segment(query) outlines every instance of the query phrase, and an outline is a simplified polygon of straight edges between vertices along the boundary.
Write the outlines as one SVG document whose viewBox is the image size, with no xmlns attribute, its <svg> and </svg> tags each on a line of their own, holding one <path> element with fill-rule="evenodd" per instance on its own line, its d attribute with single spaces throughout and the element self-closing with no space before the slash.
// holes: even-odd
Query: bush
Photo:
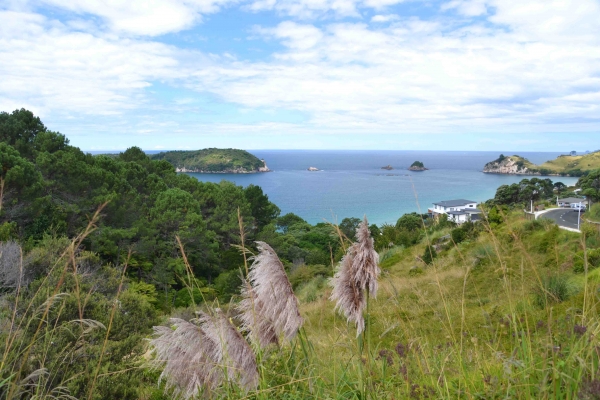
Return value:
<svg viewBox="0 0 600 400">
<path fill-rule="evenodd" d="M 600 203 L 597 203 L 592 205 L 586 215 L 587 218 L 591 220 L 596 222 L 600 222 Z"/>
<path fill-rule="evenodd" d="M 564 302 L 569 296 L 570 292 L 567 280 L 564 276 L 552 276 L 544 279 L 542 283 L 542 286 L 534 290 L 534 302 L 539 308 L 545 309 L 550 304 Z"/>
<path fill-rule="evenodd" d="M 294 289 L 318 276 L 327 277 L 331 275 L 331 269 L 321 264 L 313 265 L 304 265 L 304 264 L 295 268 L 289 275 L 289 279 L 291 284 Z"/>
<path fill-rule="evenodd" d="M 600 249 L 588 249 L 587 254 L 588 270 L 591 270 L 600 267 Z M 576 256 L 574 264 L 573 271 L 577 273 L 583 273 L 585 270 L 585 255 L 583 251 L 581 251 L 576 254 Z"/>
<path fill-rule="evenodd" d="M 424 253 L 421 258 L 427 265 L 431 264 L 436 257 L 437 257 L 437 253 L 434 246 L 428 245 L 426 248 Z"/>
</svg>

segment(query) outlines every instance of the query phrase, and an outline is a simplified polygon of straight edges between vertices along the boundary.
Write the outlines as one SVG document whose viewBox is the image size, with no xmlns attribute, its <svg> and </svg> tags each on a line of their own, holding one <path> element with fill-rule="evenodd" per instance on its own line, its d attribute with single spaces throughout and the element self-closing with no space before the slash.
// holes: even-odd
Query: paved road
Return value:
<svg viewBox="0 0 600 400">
<path fill-rule="evenodd" d="M 540 216 L 540 218 L 547 218 L 552 220 L 560 226 L 561 226 L 573 229 L 577 229 L 577 222 L 579 214 L 577 210 L 567 209 L 557 209 L 548 212 Z M 581 214 L 584 215 L 584 213 Z"/>
</svg>

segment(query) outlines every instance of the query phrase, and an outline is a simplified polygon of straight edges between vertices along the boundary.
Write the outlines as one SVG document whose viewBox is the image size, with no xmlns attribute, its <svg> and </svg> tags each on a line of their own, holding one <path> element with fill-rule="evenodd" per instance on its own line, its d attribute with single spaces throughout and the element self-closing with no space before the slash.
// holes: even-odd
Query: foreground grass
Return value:
<svg viewBox="0 0 600 400">
<path fill-rule="evenodd" d="M 423 252 L 424 244 L 401 251 L 401 259 L 384 271 L 378 298 L 371 303 L 371 347 L 359 360 L 355 329 L 333 313 L 327 288 L 318 293 L 298 292 L 315 300 L 301 307 L 306 320 L 305 330 L 312 350 L 305 361 L 299 348 L 284 350 L 270 360 L 278 366 L 265 372 L 263 385 L 270 398 L 362 398 L 361 381 L 367 380 L 366 398 L 545 398 L 549 399 L 598 398 L 600 385 L 597 379 L 599 347 L 596 339 L 600 333 L 597 292 L 600 282 L 600 274 L 589 265 L 579 274 L 572 272 L 582 252 L 599 244 L 596 236 L 586 237 L 558 230 L 554 225 L 520 220 L 514 215 L 507 224 L 482 235 L 475 241 L 448 246 L 430 267 L 419 266 L 415 258 Z"/>
<path fill-rule="evenodd" d="M 258 355 L 260 382 L 258 391 L 247 392 L 227 385 L 210 394 L 209 398 L 250 399 L 530 399 L 600 399 L 600 381 L 597 376 L 600 353 L 598 307 L 598 290 L 600 286 L 600 237 L 594 229 L 581 235 L 560 230 L 549 221 L 524 221 L 518 212 L 498 226 L 485 226 L 477 238 L 454 244 L 449 229 L 434 232 L 416 246 L 391 248 L 383 256 L 379 295 L 369 303 L 367 336 L 356 338 L 356 329 L 334 312 L 326 279 L 321 276 L 309 279 L 296 290 L 306 324 L 293 343 Z M 135 324 L 143 332 L 143 321 L 129 318 L 134 302 L 142 315 L 150 316 L 146 302 L 131 288 L 121 291 L 122 276 L 114 276 L 109 301 L 89 297 L 77 271 L 76 243 L 57 259 L 50 295 L 65 293 L 65 281 L 71 282 L 70 295 L 50 304 L 40 300 L 25 309 L 39 310 L 29 316 L 18 307 L 2 321 L 16 321 L 15 326 L 31 325 L 30 334 L 24 335 L 21 329 L 8 329 L 8 336 L 3 336 L 0 398 L 69 398 L 67 387 L 82 386 L 87 398 L 133 398 L 158 400 L 172 398 L 157 382 L 157 373 L 146 364 L 151 358 L 138 331 L 131 344 L 119 349 L 115 340 L 125 323 Z M 435 245 L 438 256 L 427 266 L 421 260 L 428 243 Z M 87 310 L 97 301 L 104 301 L 96 322 Z M 63 365 L 46 362 L 55 351 L 60 353 Z M 64 320 L 74 327 L 67 331 L 58 324 L 46 322 Z M 235 313 L 231 304 L 218 306 Z"/>
</svg>

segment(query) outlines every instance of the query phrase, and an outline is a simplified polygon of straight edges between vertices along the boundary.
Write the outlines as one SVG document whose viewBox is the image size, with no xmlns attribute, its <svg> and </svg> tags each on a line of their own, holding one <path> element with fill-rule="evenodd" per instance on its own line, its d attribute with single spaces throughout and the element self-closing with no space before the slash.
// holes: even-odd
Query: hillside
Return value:
<svg viewBox="0 0 600 400">
<path fill-rule="evenodd" d="M 266 165 L 265 161 L 259 159 L 245 150 L 209 148 L 195 151 L 174 151 L 162 152 L 151 157 L 156 160 L 165 160 L 172 164 L 178 172 L 222 173 L 245 173 L 268 172 L 270 171 Z"/>
<path fill-rule="evenodd" d="M 561 156 L 553 160 L 548 161 L 539 166 L 539 170 L 542 171 L 548 170 L 560 174 L 567 174 L 573 176 L 582 175 L 580 174 L 591 170 L 600 168 L 600 151 L 579 156 Z"/>
<path fill-rule="evenodd" d="M 498 159 L 490 162 L 485 165 L 483 171 L 485 173 L 511 174 L 530 175 L 536 175 L 535 169 L 538 167 L 526 159 L 517 155 L 509 156 L 507 157 L 501 154 Z"/>
<path fill-rule="evenodd" d="M 534 191 L 546 198 L 544 179 L 530 179 L 519 187 L 516 200 L 489 205 L 483 221 L 458 227 L 451 222 L 414 213 L 402 215 L 395 224 L 369 225 L 358 218 L 344 218 L 338 226 L 325 223 L 311 225 L 295 214 L 283 215 L 258 186 L 239 187 L 230 182 L 204 183 L 186 174 L 178 174 L 166 160 L 152 160 L 137 146 L 111 157 L 83 153 L 59 133 L 48 130 L 29 110 L 18 110 L 10 114 L 0 112 L 0 305 L 0 398 L 162 400 L 178 398 L 249 399 L 584 399 L 598 398 L 599 334 L 600 234 L 596 227 L 584 222 L 581 235 L 561 230 L 549 220 L 526 221 L 518 203 Z M 335 309 L 329 280 L 342 260 L 365 260 L 365 253 L 375 266 L 378 251 L 381 270 L 377 294 L 366 305 L 367 330 L 357 339 L 356 327 Z M 255 327 L 268 346 L 257 355 L 252 347 Z M 259 295 L 264 299 L 249 305 L 245 320 L 240 317 L 240 305 Z M 174 354 L 169 369 L 156 345 Z M 177 397 L 180 392 L 199 391 L 198 384 L 208 388 L 204 394 Z M 339 285 L 348 296 L 357 296 L 356 285 Z M 293 317 L 274 324 L 281 314 Z M 231 364 L 242 358 L 245 368 Z"/>
<path fill-rule="evenodd" d="M 488 173 L 551 176 L 582 176 L 592 170 L 600 168 L 600 152 L 596 152 L 578 156 L 563 155 L 539 165 L 534 164 L 525 158 L 515 155 L 506 157 L 502 154 L 497 160 L 487 163 L 484 167 L 483 172 Z"/>
</svg>

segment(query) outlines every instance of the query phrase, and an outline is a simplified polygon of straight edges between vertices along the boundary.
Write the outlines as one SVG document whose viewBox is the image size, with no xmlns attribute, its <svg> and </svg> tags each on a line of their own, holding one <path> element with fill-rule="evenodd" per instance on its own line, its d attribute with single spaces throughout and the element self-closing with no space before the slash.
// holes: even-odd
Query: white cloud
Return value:
<svg viewBox="0 0 600 400">
<path fill-rule="evenodd" d="M 174 48 L 158 43 L 99 36 L 81 32 L 74 32 L 57 22 L 36 14 L 0 11 L 0 77 L 0 94 L 4 110 L 28 105 L 43 114 L 52 110 L 67 113 L 111 114 L 138 107 L 145 101 L 144 89 L 149 87 L 154 80 L 176 78 L 181 54 Z"/>
<path fill-rule="evenodd" d="M 326 16 L 332 16 L 337 18 L 346 17 L 352 17 L 361 18 L 360 9 L 365 8 L 370 8 L 378 10 L 397 4 L 401 3 L 408 0 L 252 0 L 247 9 L 254 11 L 274 10 L 282 15 L 294 17 L 302 19 L 311 19 Z"/>
<path fill-rule="evenodd" d="M 490 0 L 453 0 L 443 4 L 441 8 L 444 11 L 452 9 L 456 10 L 460 14 L 471 17 L 483 15 L 487 13 L 487 4 Z"/>
<path fill-rule="evenodd" d="M 45 3 L 58 8 L 65 9 L 78 14 L 91 14 L 102 18 L 112 30 L 140 35 L 158 35 L 182 30 L 190 27 L 201 19 L 202 15 L 217 12 L 222 7 L 236 0 L 104 0 L 40 0 Z"/>
<path fill-rule="evenodd" d="M 473 25 L 463 28 L 415 19 L 400 20 L 385 29 L 369 28 L 366 24 L 334 23 L 321 28 L 285 23 L 263 31 L 281 39 L 287 50 L 275 54 L 275 62 L 238 62 L 196 74 L 196 89 L 215 92 L 227 100 L 250 108 L 265 107 L 299 110 L 311 116 L 309 127 L 326 132 L 408 132 L 563 131 L 591 131 L 600 129 L 600 66 L 596 61 L 600 55 L 598 39 L 580 29 L 579 24 L 589 28 L 600 20 L 600 12 L 593 7 L 591 1 L 572 2 L 573 14 L 563 18 L 564 9 L 551 2 L 543 9 L 530 9 L 530 4 L 498 0 L 492 6 L 498 11 L 489 19 L 498 26 Z M 556 20 L 560 27 L 552 26 Z"/>
<path fill-rule="evenodd" d="M 301 24 L 289 21 L 280 23 L 277 27 L 271 29 L 257 28 L 256 32 L 260 34 L 282 40 L 283 44 L 292 49 L 303 50 L 307 50 L 319 44 L 319 43 L 323 38 L 323 33 L 317 28 L 311 25 Z"/>
<path fill-rule="evenodd" d="M 236 53 L 205 56 L 151 40 L 130 39 L 118 32 L 149 34 L 186 27 L 190 20 L 180 18 L 168 26 L 137 25 L 103 11 L 96 11 L 114 28 L 106 32 L 95 19 L 73 19 L 64 24 L 29 12 L 0 12 L 0 109 L 8 110 L 24 106 L 40 114 L 99 115 L 135 112 L 151 114 L 153 108 L 166 107 L 157 94 L 158 104 L 153 104 L 150 87 L 157 82 L 211 94 L 252 114 L 253 110 L 298 110 L 308 121 L 296 124 L 267 121 L 250 125 L 232 122 L 202 126 L 200 131 L 221 134 L 228 131 L 252 134 L 278 132 L 293 134 L 319 133 L 514 132 L 597 132 L 600 128 L 600 42 L 600 7 L 596 0 L 558 1 L 474 0 L 448 2 L 444 7 L 457 10 L 462 16 L 454 20 L 451 14 L 427 20 L 382 13 L 373 17 L 372 22 L 391 22 L 386 25 L 320 21 L 319 25 L 286 21 L 271 27 L 259 27 L 253 31 L 260 38 L 279 41 L 285 48 L 258 61 L 246 61 Z M 368 3 L 351 0 L 307 0 L 293 1 L 265 0 L 264 7 L 295 16 L 353 15 Z M 150 132 L 199 132 L 199 126 L 183 125 L 162 115 L 163 120 L 150 118 L 140 129 Z M 192 7 L 191 21 L 197 21 L 197 13 L 213 12 L 216 3 L 178 3 L 182 7 Z M 195 103 L 189 91 L 173 100 L 174 109 Z M 93 9 L 78 0 L 68 6 L 78 13 Z M 142 19 L 156 14 L 152 11 L 139 11 Z M 473 24 L 465 26 L 468 16 L 478 16 Z M 489 20 L 481 23 L 481 15 Z"/>
<path fill-rule="evenodd" d="M 375 22 L 382 23 L 393 21 L 400 19 L 400 17 L 396 14 L 390 14 L 386 15 L 376 15 L 371 18 L 371 22 Z"/>
</svg>

